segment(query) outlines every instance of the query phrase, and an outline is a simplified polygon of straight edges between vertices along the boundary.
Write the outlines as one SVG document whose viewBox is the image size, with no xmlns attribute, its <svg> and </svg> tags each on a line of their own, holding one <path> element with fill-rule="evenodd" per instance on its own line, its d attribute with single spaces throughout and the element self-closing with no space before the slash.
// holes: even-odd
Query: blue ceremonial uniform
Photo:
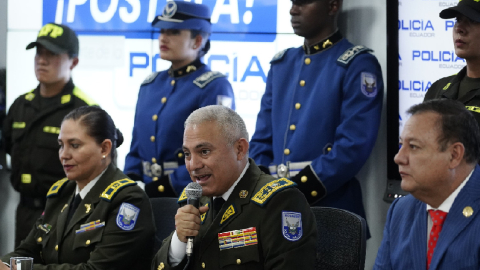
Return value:
<svg viewBox="0 0 480 270">
<path fill-rule="evenodd" d="M 270 166 L 283 164 L 288 166 L 286 175 L 298 184 L 298 188 L 302 191 L 311 205 L 333 207 L 345 209 L 365 217 L 360 186 L 355 177 L 369 156 L 375 143 L 380 122 L 383 92 L 383 83 L 381 69 L 375 56 L 365 52 L 371 51 L 363 46 L 355 46 L 337 32 L 314 46 L 288 49 L 276 55 L 272 61 L 268 76 L 265 94 L 262 98 L 255 131 L 250 144 L 250 155 L 257 164 L 269 167 L 273 175 L 278 168 L 281 177 L 280 167 Z"/>
<path fill-rule="evenodd" d="M 233 91 L 230 84 L 223 74 L 217 72 L 213 72 L 204 64 L 198 60 L 176 71 L 171 70 L 154 73 L 143 82 L 140 88 L 136 109 L 131 147 L 130 151 L 126 158 L 124 172 L 135 180 L 143 180 L 147 185 L 155 180 L 156 196 L 178 196 L 186 185 L 192 181 L 185 167 L 182 149 L 183 139 L 184 123 L 190 113 L 197 109 L 208 105 L 219 104 L 235 109 Z"/>
</svg>

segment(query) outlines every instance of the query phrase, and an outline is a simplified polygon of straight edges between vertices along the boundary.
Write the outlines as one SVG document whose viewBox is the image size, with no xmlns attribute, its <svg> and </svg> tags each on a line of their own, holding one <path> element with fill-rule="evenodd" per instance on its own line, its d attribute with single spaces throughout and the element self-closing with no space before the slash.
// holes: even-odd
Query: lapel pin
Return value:
<svg viewBox="0 0 480 270">
<path fill-rule="evenodd" d="M 467 218 L 471 217 L 473 215 L 473 211 L 474 212 L 472 207 L 468 206 L 464 208 L 462 214 L 463 212 L 463 215 Z"/>
<path fill-rule="evenodd" d="M 87 215 L 90 211 L 91 209 L 91 204 L 85 204 L 86 210 Z"/>
<path fill-rule="evenodd" d="M 244 199 L 245 198 L 248 196 L 248 191 L 246 190 L 241 190 L 239 194 L 240 198 Z"/>
<path fill-rule="evenodd" d="M 62 209 L 61 212 L 62 214 L 65 209 L 66 208 L 68 207 L 68 204 L 65 204 Z"/>
</svg>

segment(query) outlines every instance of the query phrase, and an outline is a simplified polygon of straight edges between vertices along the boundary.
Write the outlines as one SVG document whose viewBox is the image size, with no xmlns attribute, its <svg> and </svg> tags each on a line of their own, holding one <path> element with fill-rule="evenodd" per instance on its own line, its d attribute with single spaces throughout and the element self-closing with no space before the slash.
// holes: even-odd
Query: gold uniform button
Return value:
<svg viewBox="0 0 480 270">
<path fill-rule="evenodd" d="M 307 182 L 308 179 L 307 176 L 302 176 L 301 179 L 302 184 L 303 183 Z"/>
<path fill-rule="evenodd" d="M 155 157 L 152 158 L 152 163 L 157 163 L 157 161 Z"/>
<path fill-rule="evenodd" d="M 156 114 L 152 116 L 152 120 L 155 121 L 159 118 L 158 117 Z"/>
<path fill-rule="evenodd" d="M 297 103 L 296 102 L 295 107 L 298 111 L 301 107 L 301 104 L 300 103 Z"/>
<path fill-rule="evenodd" d="M 164 192 L 165 189 L 163 185 L 160 185 L 158 188 L 159 192 Z"/>
<path fill-rule="evenodd" d="M 241 259 L 237 259 L 236 262 L 238 265 L 241 264 Z"/>
<path fill-rule="evenodd" d="M 290 150 L 289 149 L 285 149 L 284 152 L 285 155 L 289 155 L 290 154 Z"/>
<path fill-rule="evenodd" d="M 158 181 L 158 177 L 153 177 L 152 181 L 153 180 L 154 181 Z"/>
<path fill-rule="evenodd" d="M 86 245 L 90 245 L 91 241 L 89 240 L 87 240 L 86 243 Z"/>
<path fill-rule="evenodd" d="M 171 83 L 172 86 L 176 85 L 175 84 L 175 80 L 172 80 Z"/>
<path fill-rule="evenodd" d="M 463 213 L 464 216 L 468 218 L 472 216 L 474 212 L 473 208 L 469 206 L 468 206 L 464 208 L 462 213 Z"/>
<path fill-rule="evenodd" d="M 299 86 L 303 86 L 301 87 L 305 86 L 305 81 L 303 80 L 301 80 L 299 84 L 301 85 Z"/>
<path fill-rule="evenodd" d="M 183 153 L 178 153 L 178 158 L 183 158 Z"/>
<path fill-rule="evenodd" d="M 206 266 L 204 262 L 202 262 L 202 268 L 206 268 Z"/>
<path fill-rule="evenodd" d="M 151 142 L 155 142 L 155 136 L 151 136 L 150 138 Z"/>
<path fill-rule="evenodd" d="M 311 63 L 311 59 L 310 58 L 306 58 L 305 61 L 304 61 L 306 65 L 309 65 Z"/>
<path fill-rule="evenodd" d="M 56 245 L 55 248 L 56 251 L 58 251 L 58 245 Z"/>
<path fill-rule="evenodd" d="M 290 130 L 294 131 L 295 129 L 296 131 L 296 126 L 294 125 L 290 125 Z"/>
<path fill-rule="evenodd" d="M 317 191 L 312 191 L 311 194 L 312 197 L 316 197 L 318 195 Z"/>
<path fill-rule="evenodd" d="M 37 242 L 40 242 L 38 243 L 42 242 L 42 237 L 39 237 L 37 240 Z"/>
<path fill-rule="evenodd" d="M 161 100 L 162 103 L 166 103 L 167 99 L 166 97 L 163 97 Z"/>
</svg>

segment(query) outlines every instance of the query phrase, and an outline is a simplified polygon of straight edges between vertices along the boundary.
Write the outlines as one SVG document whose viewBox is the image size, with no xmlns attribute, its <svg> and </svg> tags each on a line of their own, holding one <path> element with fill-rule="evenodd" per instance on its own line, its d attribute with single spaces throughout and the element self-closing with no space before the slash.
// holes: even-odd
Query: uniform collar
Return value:
<svg viewBox="0 0 480 270">
<path fill-rule="evenodd" d="M 302 45 L 304 50 L 307 55 L 315 54 L 323 51 L 331 47 L 338 42 L 344 38 L 338 29 L 337 31 L 325 39 L 311 46 Z"/>
<path fill-rule="evenodd" d="M 171 67 L 168 71 L 169 76 L 176 78 L 179 77 L 186 75 L 195 71 L 203 65 L 203 63 L 199 60 L 201 59 L 196 59 L 196 60 L 189 64 L 185 66 L 175 70 L 171 70 L 173 69 Z"/>
<path fill-rule="evenodd" d="M 233 184 L 221 197 L 226 201 L 227 201 L 234 189 L 241 179 L 242 179 L 250 165 L 250 163 L 251 162 L 247 161 L 246 165 L 243 170 L 242 172 L 238 178 Z M 215 196 L 212 198 L 214 199 L 217 197 Z"/>
</svg>

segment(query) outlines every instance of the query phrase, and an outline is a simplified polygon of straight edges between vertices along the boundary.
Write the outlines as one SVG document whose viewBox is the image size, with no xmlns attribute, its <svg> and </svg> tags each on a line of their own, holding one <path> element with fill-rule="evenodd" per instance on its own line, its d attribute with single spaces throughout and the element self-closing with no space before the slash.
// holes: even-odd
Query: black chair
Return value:
<svg viewBox="0 0 480 270">
<path fill-rule="evenodd" d="M 366 251 L 366 221 L 361 217 L 348 211 L 340 209 L 324 207 L 310 207 L 316 218 L 318 232 L 317 241 L 316 270 L 364 270 Z"/>
<path fill-rule="evenodd" d="M 160 248 L 163 240 L 171 234 L 175 229 L 175 215 L 178 209 L 177 198 L 168 197 L 164 198 L 151 198 L 150 200 L 152 207 L 156 229 L 154 248 L 154 253 L 155 255 Z"/>
</svg>

